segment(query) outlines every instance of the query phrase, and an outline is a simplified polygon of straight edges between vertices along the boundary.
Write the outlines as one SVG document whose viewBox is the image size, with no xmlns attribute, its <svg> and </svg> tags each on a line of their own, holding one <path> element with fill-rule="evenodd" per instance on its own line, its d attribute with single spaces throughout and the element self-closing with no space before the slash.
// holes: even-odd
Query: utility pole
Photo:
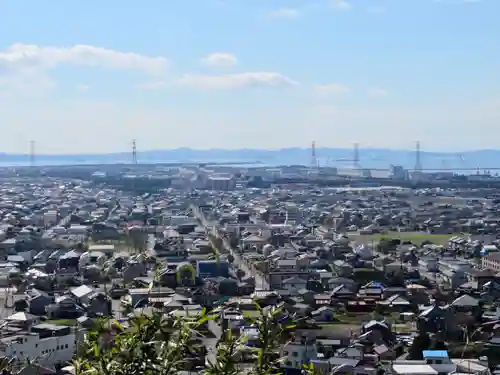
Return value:
<svg viewBox="0 0 500 375">
<path fill-rule="evenodd" d="M 33 167 L 35 166 L 35 142 L 36 141 L 32 140 L 30 142 L 30 151 L 29 158 L 30 166 Z"/>
<path fill-rule="evenodd" d="M 422 169 L 421 156 L 421 150 L 420 141 L 417 141 L 416 143 L 415 156 L 415 165 L 414 170 L 417 172 L 421 172 L 423 168 Z"/>
<path fill-rule="evenodd" d="M 356 143 L 354 144 L 353 155 L 354 169 L 359 170 L 361 170 L 360 160 L 359 147 L 359 143 Z"/>
<path fill-rule="evenodd" d="M 319 164 L 317 158 L 316 149 L 316 145 L 314 140 L 311 145 L 311 159 L 310 166 L 312 169 L 316 169 L 319 168 Z"/>
<path fill-rule="evenodd" d="M 136 141 L 135 138 L 132 142 L 132 164 L 136 165 L 137 163 L 137 154 Z"/>
</svg>

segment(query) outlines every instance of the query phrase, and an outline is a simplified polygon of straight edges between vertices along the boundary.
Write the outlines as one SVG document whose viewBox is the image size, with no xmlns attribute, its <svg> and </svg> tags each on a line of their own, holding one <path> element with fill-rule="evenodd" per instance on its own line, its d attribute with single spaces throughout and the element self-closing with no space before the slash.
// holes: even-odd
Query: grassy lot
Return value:
<svg viewBox="0 0 500 375">
<path fill-rule="evenodd" d="M 406 241 L 410 241 L 415 244 L 420 244 L 424 241 L 430 241 L 435 244 L 440 245 L 445 245 L 451 237 L 457 236 L 460 234 L 431 234 L 423 232 L 391 232 L 384 234 L 378 234 L 364 235 L 356 234 L 350 235 L 353 239 L 360 243 L 378 242 L 383 239 L 400 239 Z"/>
<path fill-rule="evenodd" d="M 404 324 L 393 324 L 392 328 L 394 332 L 404 333 L 408 333 L 416 331 L 416 325 L 412 323 L 406 323 Z"/>
<path fill-rule="evenodd" d="M 319 326 L 324 333 L 325 331 L 325 336 L 330 335 L 328 334 L 349 335 L 353 333 L 359 333 L 360 331 L 361 325 L 357 324 L 334 323 L 329 324 L 327 323 L 320 323 Z"/>
<path fill-rule="evenodd" d="M 362 313 L 346 313 L 344 314 L 336 314 L 334 318 L 338 321 L 337 322 L 331 324 L 339 324 L 359 326 L 363 323 L 371 320 L 371 318 L 370 314 Z"/>
</svg>

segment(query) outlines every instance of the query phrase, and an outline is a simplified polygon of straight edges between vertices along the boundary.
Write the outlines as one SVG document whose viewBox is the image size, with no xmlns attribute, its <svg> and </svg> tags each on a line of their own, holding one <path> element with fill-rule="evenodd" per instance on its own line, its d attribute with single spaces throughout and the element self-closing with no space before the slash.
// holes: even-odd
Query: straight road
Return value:
<svg viewBox="0 0 500 375">
<path fill-rule="evenodd" d="M 246 263 L 242 258 L 239 253 L 232 248 L 228 240 L 222 237 L 214 225 L 209 225 L 208 221 L 198 207 L 192 204 L 191 208 L 194 215 L 200 222 L 204 227 L 207 235 L 211 235 L 221 240 L 223 245 L 223 250 L 233 256 L 234 260 L 233 264 L 243 270 L 247 276 L 252 276 L 255 280 L 255 287 L 265 290 L 271 290 L 268 282 L 262 273 L 257 270 L 251 265 Z M 220 248 L 215 250 L 221 250 Z"/>
</svg>

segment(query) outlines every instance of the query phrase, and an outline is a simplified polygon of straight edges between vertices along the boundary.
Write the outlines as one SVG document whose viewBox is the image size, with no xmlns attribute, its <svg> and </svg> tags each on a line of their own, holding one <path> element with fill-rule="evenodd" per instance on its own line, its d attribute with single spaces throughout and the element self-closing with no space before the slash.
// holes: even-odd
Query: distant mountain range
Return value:
<svg viewBox="0 0 500 375">
<path fill-rule="evenodd" d="M 187 148 L 176 148 L 178 149 L 142 151 L 137 153 L 138 163 L 199 162 L 229 163 L 240 162 L 259 162 L 270 166 L 295 164 L 308 165 L 312 164 L 312 154 L 310 149 L 302 148 L 286 148 L 277 150 L 245 149 L 230 150 L 226 149 L 215 149 L 199 150 Z M 420 155 L 421 163 L 424 169 L 452 169 L 456 170 L 471 169 L 486 169 L 500 167 L 500 150 L 476 150 L 458 153 L 438 152 L 426 152 L 422 151 Z M 359 164 L 364 168 L 387 168 L 391 165 L 400 165 L 406 168 L 414 168 L 416 161 L 416 154 L 414 150 L 401 150 L 370 148 L 359 148 Z M 37 165 L 92 164 L 131 163 L 132 159 L 131 153 L 118 153 L 87 155 L 37 155 L 35 161 Z M 339 148 L 316 148 L 316 158 L 321 166 L 325 165 L 348 168 L 352 168 L 354 164 L 353 158 L 354 154 L 353 149 Z M 0 153 L 0 165 L 29 165 L 30 157 L 26 154 L 16 154 Z"/>
</svg>

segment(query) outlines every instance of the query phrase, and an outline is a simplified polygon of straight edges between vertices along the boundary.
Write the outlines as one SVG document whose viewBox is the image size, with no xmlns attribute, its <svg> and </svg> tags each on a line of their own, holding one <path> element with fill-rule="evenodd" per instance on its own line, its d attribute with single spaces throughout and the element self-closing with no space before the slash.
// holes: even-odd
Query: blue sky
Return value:
<svg viewBox="0 0 500 375">
<path fill-rule="evenodd" d="M 318 147 L 348 147 L 356 141 L 365 147 L 411 148 L 417 139 L 425 150 L 460 150 L 497 147 L 500 136 L 500 51 L 498 47 L 500 2 L 495 0 L 164 0 L 48 1 L 0 0 L 0 151 L 27 153 L 30 140 L 35 140 L 38 153 L 98 153 L 127 150 L 135 138 L 139 149 L 186 147 L 199 148 L 277 148 L 299 146 L 308 147 L 314 139 Z"/>
</svg>

